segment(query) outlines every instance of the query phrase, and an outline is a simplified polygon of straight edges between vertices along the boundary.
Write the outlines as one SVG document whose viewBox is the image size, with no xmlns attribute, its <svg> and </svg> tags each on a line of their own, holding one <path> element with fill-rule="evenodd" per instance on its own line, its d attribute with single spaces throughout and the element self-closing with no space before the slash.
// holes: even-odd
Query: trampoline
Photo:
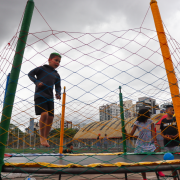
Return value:
<svg viewBox="0 0 180 180">
<path fill-rule="evenodd" d="M 131 154 L 123 155 L 125 154 L 103 156 L 99 155 L 78 155 L 74 156 L 70 155 L 60 156 L 38 156 L 8 157 L 3 160 L 5 164 L 3 167 L 2 172 L 24 173 L 28 173 L 35 174 L 33 173 L 44 174 L 59 174 L 59 179 L 61 179 L 61 174 L 70 174 L 74 175 L 89 174 L 106 174 L 125 173 L 125 179 L 127 180 L 127 173 L 155 172 L 160 171 L 166 171 L 171 170 L 175 171 L 180 169 L 180 154 L 175 154 L 174 156 L 175 160 L 163 161 L 164 154 Z M 156 179 L 159 179 L 158 175 Z"/>
</svg>

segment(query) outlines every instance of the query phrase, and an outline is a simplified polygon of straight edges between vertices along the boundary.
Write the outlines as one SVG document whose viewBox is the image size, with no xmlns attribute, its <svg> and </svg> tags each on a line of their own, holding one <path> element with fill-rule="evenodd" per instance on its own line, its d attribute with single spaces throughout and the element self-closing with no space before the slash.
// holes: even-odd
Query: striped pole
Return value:
<svg viewBox="0 0 180 180">
<path fill-rule="evenodd" d="M 179 92 L 178 81 L 177 81 L 173 65 L 169 48 L 163 25 L 160 13 L 156 0 L 151 0 L 150 5 L 154 20 L 157 33 L 160 45 L 163 58 L 165 67 L 170 90 L 173 104 L 176 116 L 177 123 L 179 134 L 179 138 L 180 136 L 180 110 L 179 112 L 180 106 L 180 99 Z"/>
<path fill-rule="evenodd" d="M 65 111 L 65 106 L 66 96 L 65 89 L 67 88 L 64 87 L 63 97 L 62 102 L 62 106 L 61 121 L 60 136 L 60 142 L 59 153 L 62 154 L 63 152 L 63 145 L 64 131 L 64 125 Z"/>
</svg>

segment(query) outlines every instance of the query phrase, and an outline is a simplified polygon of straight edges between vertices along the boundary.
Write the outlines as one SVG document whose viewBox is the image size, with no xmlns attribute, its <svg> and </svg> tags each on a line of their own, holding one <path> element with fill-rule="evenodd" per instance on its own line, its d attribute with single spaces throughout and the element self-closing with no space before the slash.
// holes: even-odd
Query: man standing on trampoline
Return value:
<svg viewBox="0 0 180 180">
<path fill-rule="evenodd" d="M 60 76 L 56 70 L 55 69 L 59 66 L 61 59 L 61 55 L 57 53 L 51 53 L 49 59 L 48 58 L 49 65 L 44 65 L 36 68 L 32 70 L 28 73 L 28 75 L 31 81 L 33 81 L 35 85 L 36 85 L 34 98 L 35 102 L 35 109 L 36 115 L 41 115 L 39 123 L 40 127 L 40 144 L 46 147 L 49 147 L 49 143 L 47 142 L 47 138 L 49 134 L 52 124 L 54 116 L 54 103 L 53 88 L 55 84 L 56 97 L 57 99 L 61 99 L 61 81 Z"/>
<path fill-rule="evenodd" d="M 169 152 L 178 152 L 179 150 L 179 143 L 180 143 L 179 139 L 179 135 L 177 125 L 176 119 L 177 118 L 173 117 L 174 113 L 174 109 L 172 105 L 167 105 L 166 108 L 167 117 L 162 120 L 161 123 L 160 127 L 161 131 L 161 134 L 164 139 L 164 146 L 166 151 Z"/>
</svg>

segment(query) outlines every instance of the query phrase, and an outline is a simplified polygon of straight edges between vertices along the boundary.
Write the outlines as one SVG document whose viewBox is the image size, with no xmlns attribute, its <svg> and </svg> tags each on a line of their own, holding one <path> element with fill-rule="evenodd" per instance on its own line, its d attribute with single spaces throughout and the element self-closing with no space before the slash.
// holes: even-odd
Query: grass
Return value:
<svg viewBox="0 0 180 180">
<path fill-rule="evenodd" d="M 59 149 L 58 148 L 54 149 L 56 148 L 37 148 L 34 150 L 29 148 L 25 149 L 20 149 L 6 148 L 5 153 L 15 153 L 19 154 L 24 153 L 32 153 L 34 154 L 39 153 L 43 154 L 41 153 L 59 153 Z M 105 152 L 103 153 L 112 152 L 118 152 L 118 150 L 113 148 L 114 149 L 110 149 L 107 151 L 103 149 L 100 150 L 102 151 L 98 150 L 96 149 L 98 148 L 94 148 L 90 150 L 86 148 L 80 148 L 82 149 L 74 148 L 73 152 L 76 153 L 92 153 L 103 152 L 101 153 Z"/>
<path fill-rule="evenodd" d="M 29 148 L 27 149 L 14 149 L 10 148 L 12 149 L 7 148 L 5 151 L 5 153 L 19 153 L 17 154 L 24 153 L 34 153 L 32 154 L 39 153 L 53 153 L 53 150 L 55 149 L 49 148 L 38 148 L 34 150 Z M 55 153 L 58 153 L 58 149 L 57 150 L 56 148 Z"/>
</svg>

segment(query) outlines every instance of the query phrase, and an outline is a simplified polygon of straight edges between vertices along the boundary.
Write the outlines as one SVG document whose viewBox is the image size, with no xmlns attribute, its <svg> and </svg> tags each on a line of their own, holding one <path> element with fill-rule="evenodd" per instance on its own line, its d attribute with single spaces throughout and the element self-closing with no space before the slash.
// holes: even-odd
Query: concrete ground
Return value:
<svg viewBox="0 0 180 180">
<path fill-rule="evenodd" d="M 91 175 L 80 175 L 76 176 L 70 175 L 63 175 L 61 176 L 61 180 L 124 180 L 125 178 L 124 174 L 115 174 L 107 175 L 95 174 L 97 175 L 91 174 L 93 175 L 89 174 Z M 35 174 L 31 176 L 27 176 L 27 174 L 15 173 L 2 173 L 2 180 L 39 180 L 59 180 L 59 176 L 57 175 L 49 175 Z M 128 180 L 142 180 L 142 178 L 141 174 L 128 173 Z M 150 180 L 157 180 L 157 178 L 154 172 L 150 172 L 152 173 L 147 173 L 147 179 Z M 159 178 L 162 180 L 173 180 L 173 178 L 171 177 L 167 177 L 161 178 L 163 177 Z M 163 172 L 164 174 L 169 175 L 172 173 L 169 171 L 166 172 Z"/>
</svg>

